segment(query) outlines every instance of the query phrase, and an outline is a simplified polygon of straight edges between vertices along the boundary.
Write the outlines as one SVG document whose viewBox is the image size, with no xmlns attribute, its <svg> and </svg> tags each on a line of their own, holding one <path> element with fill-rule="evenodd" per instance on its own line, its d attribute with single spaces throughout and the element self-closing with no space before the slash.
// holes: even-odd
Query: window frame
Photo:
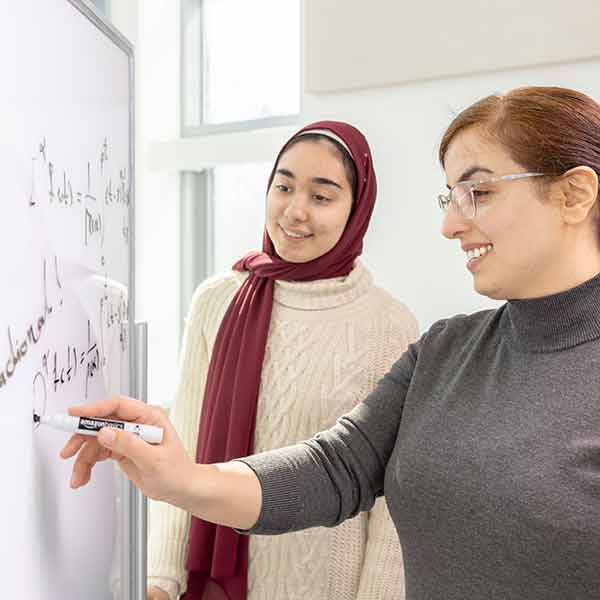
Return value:
<svg viewBox="0 0 600 600">
<path fill-rule="evenodd" d="M 299 0 L 299 94 L 298 112 L 291 114 L 214 124 L 202 123 L 203 115 L 203 53 L 204 23 L 202 17 L 202 10 L 203 0 L 181 0 L 180 5 L 180 71 L 181 75 L 180 88 L 180 134 L 182 138 L 187 138 L 208 135 L 247 131 L 272 127 L 278 127 L 296 124 L 300 122 L 304 106 L 304 21 L 303 0 Z M 200 10 L 200 22 L 198 36 L 198 46 L 195 50 L 195 56 L 188 56 L 185 32 L 184 32 L 188 19 L 188 12 L 195 9 Z M 198 78 L 197 85 L 198 90 L 197 95 L 190 91 L 187 74 L 191 72 L 195 72 Z M 198 122 L 194 124 L 187 123 L 186 116 L 186 109 L 193 105 L 198 114 Z"/>
<path fill-rule="evenodd" d="M 193 294 L 198 284 L 214 273 L 214 200 L 212 178 L 212 169 L 202 171 L 181 171 L 180 176 L 180 197 L 178 221 L 179 227 L 179 312 L 178 319 L 179 329 L 178 336 L 180 345 L 182 340 L 185 326 L 185 321 Z"/>
</svg>

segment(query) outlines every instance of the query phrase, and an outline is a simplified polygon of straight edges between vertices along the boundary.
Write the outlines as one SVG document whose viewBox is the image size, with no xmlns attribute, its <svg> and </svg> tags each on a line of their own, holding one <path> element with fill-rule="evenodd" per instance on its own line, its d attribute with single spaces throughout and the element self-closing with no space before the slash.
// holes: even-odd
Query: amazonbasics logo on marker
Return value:
<svg viewBox="0 0 600 600">
<path fill-rule="evenodd" d="M 98 431 L 104 427 L 111 427 L 120 429 L 125 430 L 125 423 L 121 422 L 106 420 L 92 419 L 80 417 L 79 420 L 78 429 L 82 429 L 92 431 Z"/>
</svg>

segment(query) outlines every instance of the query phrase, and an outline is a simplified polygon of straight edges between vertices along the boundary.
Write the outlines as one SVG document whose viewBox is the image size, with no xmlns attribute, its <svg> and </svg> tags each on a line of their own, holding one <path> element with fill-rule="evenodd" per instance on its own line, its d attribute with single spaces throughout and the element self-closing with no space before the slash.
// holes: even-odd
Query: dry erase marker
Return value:
<svg viewBox="0 0 600 600">
<path fill-rule="evenodd" d="M 79 417 L 61 414 L 51 415 L 41 415 L 34 414 L 33 417 L 34 422 L 51 426 L 51 427 L 65 431 L 84 435 L 95 436 L 104 427 L 110 427 L 133 433 L 139 435 L 141 439 L 149 443 L 158 444 L 162 442 L 163 434 L 163 428 L 155 426 L 128 422 L 119 420 L 114 420 L 97 418 Z"/>
</svg>

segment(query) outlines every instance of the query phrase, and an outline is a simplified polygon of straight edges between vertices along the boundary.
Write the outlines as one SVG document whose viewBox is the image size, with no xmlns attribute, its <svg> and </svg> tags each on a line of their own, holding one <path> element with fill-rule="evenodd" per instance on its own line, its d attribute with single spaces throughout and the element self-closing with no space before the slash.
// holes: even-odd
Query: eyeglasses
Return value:
<svg viewBox="0 0 600 600">
<path fill-rule="evenodd" d="M 485 185 L 507 181 L 513 181 L 531 177 L 538 177 L 548 175 L 543 173 L 528 172 L 526 173 L 510 174 L 493 178 L 478 180 L 468 180 L 459 182 L 452 187 L 447 194 L 438 194 L 438 203 L 440 207 L 445 213 L 449 208 L 452 205 L 459 215 L 467 219 L 471 219 L 475 217 L 477 213 L 479 195 L 483 195 L 491 190 L 485 190 Z"/>
</svg>

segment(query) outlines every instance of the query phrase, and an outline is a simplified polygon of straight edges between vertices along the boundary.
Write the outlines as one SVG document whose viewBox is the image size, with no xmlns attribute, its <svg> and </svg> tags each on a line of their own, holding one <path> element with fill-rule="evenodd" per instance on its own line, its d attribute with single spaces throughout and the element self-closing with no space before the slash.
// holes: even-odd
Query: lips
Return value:
<svg viewBox="0 0 600 600">
<path fill-rule="evenodd" d="M 288 229 L 286 229 L 280 225 L 278 225 L 287 239 L 296 240 L 301 241 L 299 240 L 304 240 L 312 237 L 312 234 L 305 232 L 299 232 Z"/>
<path fill-rule="evenodd" d="M 482 257 L 484 256 L 493 249 L 493 244 L 488 244 L 487 245 L 471 246 L 473 247 L 468 246 L 464 248 L 468 259 L 472 259 Z"/>
<path fill-rule="evenodd" d="M 481 262 L 493 251 L 493 246 L 490 245 L 488 249 L 484 252 L 476 256 L 473 255 L 473 251 L 467 251 L 467 269 L 472 272 L 476 269 L 480 262 Z"/>
</svg>

